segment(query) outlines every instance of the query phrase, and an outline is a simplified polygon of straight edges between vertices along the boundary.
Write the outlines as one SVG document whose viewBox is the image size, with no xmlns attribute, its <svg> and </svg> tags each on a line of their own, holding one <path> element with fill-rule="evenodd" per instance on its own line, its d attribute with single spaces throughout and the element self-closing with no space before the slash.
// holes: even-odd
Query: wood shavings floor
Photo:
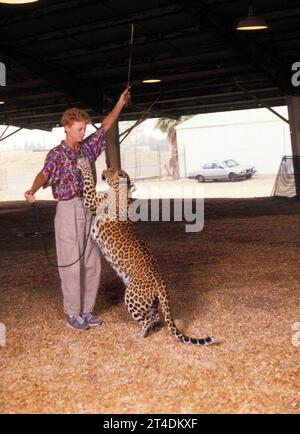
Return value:
<svg viewBox="0 0 300 434">
<path fill-rule="evenodd" d="M 6 325 L 6 345 L 0 347 L 0 413 L 294 413 L 300 413 L 300 333 L 297 328 L 300 321 L 299 297 L 300 292 L 300 203 L 294 200 L 260 198 L 240 200 L 211 199 L 205 202 L 205 226 L 203 232 L 185 234 L 183 222 L 148 222 L 136 224 L 137 229 L 159 261 L 162 273 L 168 282 L 175 320 L 182 331 L 197 337 L 214 336 L 219 344 L 208 347 L 192 347 L 181 344 L 171 335 L 163 324 L 156 332 L 144 339 L 137 336 L 138 326 L 128 314 L 123 303 L 124 287 L 103 260 L 103 274 L 95 311 L 104 321 L 103 325 L 83 333 L 73 331 L 66 327 L 57 269 L 48 267 L 40 239 L 18 238 L 17 233 L 36 230 L 32 211 L 22 202 L 1 203 L 1 209 L 25 207 L 23 212 L 0 214 L 1 268 L 0 272 L 1 292 L 0 322 Z M 51 231 L 54 212 L 54 202 L 38 202 L 40 218 L 44 231 Z M 53 239 L 47 237 L 51 258 L 55 259 Z"/>
</svg>

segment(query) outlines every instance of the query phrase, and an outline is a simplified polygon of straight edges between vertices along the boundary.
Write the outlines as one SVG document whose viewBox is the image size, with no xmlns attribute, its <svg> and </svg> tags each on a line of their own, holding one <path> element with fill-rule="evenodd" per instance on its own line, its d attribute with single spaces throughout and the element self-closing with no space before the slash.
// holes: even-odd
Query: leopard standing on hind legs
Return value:
<svg viewBox="0 0 300 434">
<path fill-rule="evenodd" d="M 111 168 L 103 171 L 102 177 L 110 187 L 108 191 L 100 194 L 96 193 L 91 169 L 88 161 L 84 159 L 78 159 L 78 166 L 82 172 L 84 179 L 84 205 L 90 209 L 95 215 L 91 230 L 91 236 L 99 246 L 103 254 L 112 267 L 122 279 L 126 286 L 125 297 L 125 303 L 133 318 L 138 321 L 141 326 L 141 335 L 146 337 L 159 321 L 158 304 L 160 303 L 166 324 L 170 332 L 180 341 L 186 344 L 199 345 L 210 345 L 214 343 L 214 339 L 210 337 L 200 339 L 188 337 L 180 332 L 176 326 L 172 314 L 169 296 L 165 282 L 160 273 L 156 262 L 143 240 L 139 236 L 134 229 L 132 221 L 128 217 L 128 210 L 130 202 L 128 194 L 131 185 L 129 175 L 124 171 Z M 125 182 L 127 188 L 122 188 Z"/>
</svg>

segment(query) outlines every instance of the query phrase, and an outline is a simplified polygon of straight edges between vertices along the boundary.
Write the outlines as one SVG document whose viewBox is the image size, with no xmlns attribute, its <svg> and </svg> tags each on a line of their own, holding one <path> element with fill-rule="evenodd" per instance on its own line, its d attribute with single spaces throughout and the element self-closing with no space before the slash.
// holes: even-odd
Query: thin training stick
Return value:
<svg viewBox="0 0 300 434">
<path fill-rule="evenodd" d="M 130 50 L 128 62 L 128 73 L 127 84 L 126 88 L 129 88 L 130 86 L 131 71 L 132 59 L 133 44 L 134 28 L 134 24 L 131 24 L 131 33 L 130 46 Z"/>
</svg>

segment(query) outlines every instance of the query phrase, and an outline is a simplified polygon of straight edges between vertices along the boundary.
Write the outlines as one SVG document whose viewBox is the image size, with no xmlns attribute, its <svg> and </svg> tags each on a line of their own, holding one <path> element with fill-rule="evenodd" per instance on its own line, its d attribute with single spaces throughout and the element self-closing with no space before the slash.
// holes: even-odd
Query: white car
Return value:
<svg viewBox="0 0 300 434">
<path fill-rule="evenodd" d="M 256 172 L 255 167 L 248 165 L 250 166 L 241 165 L 232 159 L 221 161 L 214 161 L 206 163 L 198 170 L 193 172 L 190 177 L 196 178 L 198 182 L 204 182 L 207 180 L 213 180 L 226 179 L 232 182 L 236 181 L 243 178 L 250 179 Z"/>
</svg>

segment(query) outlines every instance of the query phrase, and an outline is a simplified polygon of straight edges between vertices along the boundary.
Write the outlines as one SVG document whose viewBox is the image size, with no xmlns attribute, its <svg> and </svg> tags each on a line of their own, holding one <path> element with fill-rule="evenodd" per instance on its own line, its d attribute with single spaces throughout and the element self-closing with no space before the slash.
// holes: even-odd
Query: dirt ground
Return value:
<svg viewBox="0 0 300 434">
<path fill-rule="evenodd" d="M 218 344 L 208 347 L 187 346 L 177 341 L 163 324 L 147 338 L 137 337 L 138 326 L 126 311 L 123 301 L 124 288 L 109 266 L 103 260 L 103 273 L 95 311 L 104 321 L 103 326 L 81 333 L 67 329 L 62 307 L 62 297 L 57 269 L 48 266 L 41 238 L 20 238 L 19 233 L 37 231 L 32 208 L 23 202 L 2 202 L 0 207 L 1 289 L 0 322 L 6 325 L 6 343 L 2 332 L 0 384 L 0 413 L 278 413 L 300 413 L 300 313 L 299 304 L 300 282 L 300 202 L 293 199 L 250 198 L 246 199 L 205 199 L 205 225 L 203 231 L 196 233 L 185 233 L 184 222 L 136 222 L 136 228 L 157 258 L 163 275 L 167 280 L 175 319 L 179 328 L 187 334 L 197 337 L 214 336 Z M 52 219 L 55 211 L 54 202 L 40 201 L 38 207 L 42 230 L 51 233 L 46 238 L 51 260 L 55 260 Z"/>
<path fill-rule="evenodd" d="M 141 151 L 135 167 L 135 153 L 131 150 L 121 153 L 122 159 L 122 166 L 134 180 L 136 191 L 132 194 L 134 198 L 167 197 L 175 191 L 187 190 L 183 193 L 195 193 L 195 189 L 206 198 L 226 198 L 265 197 L 270 196 L 275 182 L 276 174 L 266 174 L 258 173 L 250 180 L 231 183 L 226 181 L 199 183 L 195 180 L 183 178 L 175 181 L 168 176 L 165 167 L 169 159 L 169 152 L 163 152 L 160 156 L 160 169 L 158 169 L 157 156 L 155 152 Z M 0 151 L 0 202 L 9 201 L 23 201 L 24 193 L 31 185 L 36 174 L 42 169 L 47 151 L 34 152 L 26 151 Z M 98 176 L 97 190 L 106 188 L 105 183 L 101 181 L 101 173 L 106 167 L 104 153 L 98 159 L 96 165 Z M 40 200 L 52 200 L 51 188 L 39 190 L 37 197 Z M 140 179 L 141 172 L 147 179 Z M 160 172 L 161 179 L 157 178 Z"/>
</svg>

